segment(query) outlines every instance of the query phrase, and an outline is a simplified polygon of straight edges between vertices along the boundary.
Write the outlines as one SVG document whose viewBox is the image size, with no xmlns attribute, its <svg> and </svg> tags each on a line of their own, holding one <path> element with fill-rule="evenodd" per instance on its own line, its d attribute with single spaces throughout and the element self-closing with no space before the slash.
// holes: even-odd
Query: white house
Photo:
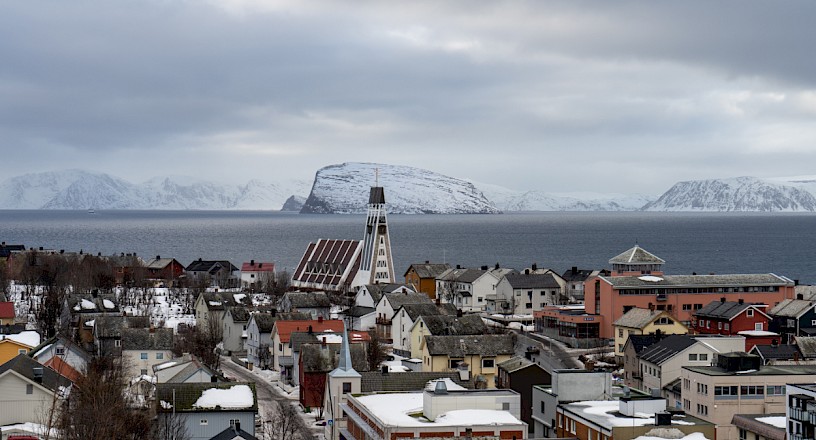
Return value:
<svg viewBox="0 0 816 440">
<path fill-rule="evenodd" d="M 43 417 L 61 404 L 61 400 L 69 391 L 72 384 L 70 380 L 58 374 L 52 369 L 45 367 L 26 355 L 21 354 L 0 366 L 0 422 L 0 426 L 23 423 L 43 423 Z"/>
<path fill-rule="evenodd" d="M 152 370 L 153 365 L 164 363 L 171 359 L 174 340 L 173 329 L 167 328 L 151 329 L 127 328 L 122 330 L 122 359 L 126 377 L 131 378 L 143 375 L 148 375 Z"/>
<path fill-rule="evenodd" d="M 228 309 L 224 315 L 222 320 L 223 324 L 222 340 L 223 344 L 223 350 L 230 354 L 234 352 L 240 352 L 245 350 L 245 341 L 248 337 L 247 333 L 247 329 L 250 313 L 243 307 L 236 306 Z"/>
<path fill-rule="evenodd" d="M 538 274 L 526 272 L 522 273 L 513 273 L 505 275 L 497 284 L 495 296 L 490 294 L 486 299 L 487 304 L 486 311 L 494 313 L 500 313 L 522 315 L 532 315 L 533 311 L 542 310 L 545 306 L 559 304 L 563 289 L 552 273 Z"/>
</svg>

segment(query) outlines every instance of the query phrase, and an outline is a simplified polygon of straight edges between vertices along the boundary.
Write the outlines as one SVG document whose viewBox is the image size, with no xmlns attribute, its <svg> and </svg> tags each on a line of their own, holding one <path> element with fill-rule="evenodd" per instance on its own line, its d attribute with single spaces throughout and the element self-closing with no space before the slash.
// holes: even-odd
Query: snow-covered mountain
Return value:
<svg viewBox="0 0 816 440">
<path fill-rule="evenodd" d="M 280 209 L 288 198 L 293 195 L 303 197 L 308 194 L 311 182 L 301 180 L 280 184 L 265 183 L 253 180 L 244 185 L 229 185 L 185 177 L 167 177 L 155 178 L 138 185 L 103 173 L 94 173 L 78 170 L 67 170 L 54 172 L 35 173 L 14 177 L 0 183 L 0 209 L 198 209 L 219 210 L 223 209 L 272 210 Z"/>
<path fill-rule="evenodd" d="M 321 168 L 316 174 L 312 190 L 300 213 L 364 213 L 368 202 L 369 188 L 375 185 L 375 174 L 378 174 L 378 184 L 384 188 L 389 213 L 405 213 L 409 214 L 428 213 L 452 214 L 459 213 L 498 213 L 499 211 L 472 183 L 419 168 L 369 163 L 345 163 Z"/>
<path fill-rule="evenodd" d="M 816 197 L 806 189 L 816 188 L 815 182 L 801 181 L 796 187 L 794 182 L 788 182 L 783 179 L 760 179 L 752 177 L 740 177 L 726 179 L 715 179 L 679 182 L 653 202 L 646 204 L 642 209 L 648 211 L 746 211 L 770 212 L 783 211 L 799 211 L 812 212 L 816 211 Z"/>
<path fill-rule="evenodd" d="M 647 203 L 651 201 L 656 197 L 639 194 L 632 195 L 612 193 L 552 193 L 539 190 L 518 191 L 495 185 L 473 182 L 475 186 L 483 192 L 488 199 L 493 201 L 499 209 L 505 212 L 524 211 L 633 211 L 638 210 Z"/>
</svg>

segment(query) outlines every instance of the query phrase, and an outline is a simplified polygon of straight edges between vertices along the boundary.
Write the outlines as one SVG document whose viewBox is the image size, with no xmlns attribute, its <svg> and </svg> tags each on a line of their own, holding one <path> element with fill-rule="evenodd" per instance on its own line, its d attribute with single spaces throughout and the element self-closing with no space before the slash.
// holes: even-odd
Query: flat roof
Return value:
<svg viewBox="0 0 816 440">
<path fill-rule="evenodd" d="M 624 415 L 619 412 L 619 406 L 620 404 L 618 400 L 613 400 L 609 401 L 584 401 L 561 405 L 564 411 L 571 413 L 606 429 L 611 430 L 615 427 L 651 426 L 655 426 L 655 419 L 654 414 L 649 415 L 645 414 L 633 417 Z M 710 423 L 688 415 L 673 415 L 672 421 L 672 425 L 691 425 L 710 424 Z"/>
<path fill-rule="evenodd" d="M 685 366 L 682 368 L 701 374 L 712 376 L 764 376 L 787 375 L 816 375 L 816 365 L 769 365 L 765 366 L 761 366 L 759 370 L 735 371 L 729 371 L 719 367 L 711 366 L 691 367 Z"/>
<path fill-rule="evenodd" d="M 788 285 L 793 286 L 793 281 L 788 278 L 770 273 L 766 274 L 740 274 L 718 275 L 665 275 L 658 277 L 647 278 L 642 276 L 603 276 L 599 277 L 618 289 L 627 288 L 650 288 L 654 287 L 667 288 L 690 287 L 719 287 L 742 286 L 773 286 Z"/>
</svg>

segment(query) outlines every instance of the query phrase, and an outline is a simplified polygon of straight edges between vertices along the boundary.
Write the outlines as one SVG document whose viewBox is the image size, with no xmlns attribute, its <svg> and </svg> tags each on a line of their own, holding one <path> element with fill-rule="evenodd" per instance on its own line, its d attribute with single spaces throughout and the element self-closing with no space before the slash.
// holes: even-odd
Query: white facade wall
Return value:
<svg viewBox="0 0 816 440">
<path fill-rule="evenodd" d="M 35 423 L 42 423 L 54 401 L 52 392 L 38 384 L 34 384 L 13 371 L 9 370 L 0 379 L 0 426 L 11 424 L 30 422 Z M 28 385 L 31 385 L 31 394 L 27 393 Z"/>
<path fill-rule="evenodd" d="M 172 350 L 122 350 L 122 356 L 123 366 L 126 378 L 134 378 L 143 374 L 152 375 L 152 366 L 168 362 L 172 360 Z"/>
</svg>

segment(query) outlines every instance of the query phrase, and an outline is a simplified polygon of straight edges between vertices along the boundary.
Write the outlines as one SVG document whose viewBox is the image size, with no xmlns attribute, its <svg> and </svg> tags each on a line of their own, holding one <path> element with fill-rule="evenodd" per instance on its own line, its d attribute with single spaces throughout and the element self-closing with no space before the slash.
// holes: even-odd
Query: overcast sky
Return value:
<svg viewBox="0 0 816 440">
<path fill-rule="evenodd" d="M 764 177 L 816 174 L 816 1 L 716 1 L 684 2 L 534 1 L 347 1 L 160 0 L 108 1 L 8 1 L 0 3 L 0 153 L 6 176 L 70 168 L 110 173 L 137 183 L 159 175 L 188 175 L 223 181 L 311 179 L 318 167 L 346 161 L 367 161 L 416 166 L 453 176 L 515 188 L 558 192 L 573 191 L 661 193 L 678 180 L 749 175 Z"/>
</svg>

